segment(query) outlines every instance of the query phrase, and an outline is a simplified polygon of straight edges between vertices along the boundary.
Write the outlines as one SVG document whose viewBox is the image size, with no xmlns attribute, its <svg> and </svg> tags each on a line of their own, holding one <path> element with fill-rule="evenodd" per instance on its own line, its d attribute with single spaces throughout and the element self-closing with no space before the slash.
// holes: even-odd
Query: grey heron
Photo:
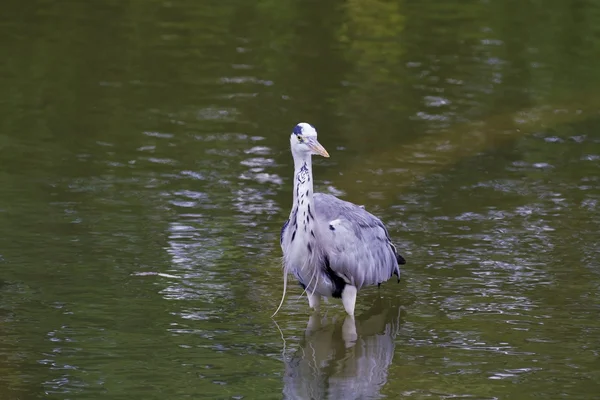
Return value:
<svg viewBox="0 0 600 400">
<path fill-rule="evenodd" d="M 387 229 L 381 221 L 362 207 L 340 199 L 332 195 L 319 193 L 313 194 L 313 183 L 311 155 L 319 155 L 329 157 L 328 151 L 317 141 L 317 133 L 314 127 L 307 123 L 298 123 L 290 136 L 290 144 L 294 162 L 294 175 L 293 206 L 288 219 L 281 229 L 280 244 L 283 252 L 284 282 L 283 296 L 275 315 L 281 307 L 285 296 L 288 272 L 293 273 L 306 293 L 311 308 L 318 312 L 322 297 L 341 298 L 345 311 L 353 318 L 357 293 L 362 287 L 370 285 L 379 285 L 395 275 L 400 278 L 399 264 L 405 264 L 405 260 L 397 251 L 389 236 Z"/>
</svg>

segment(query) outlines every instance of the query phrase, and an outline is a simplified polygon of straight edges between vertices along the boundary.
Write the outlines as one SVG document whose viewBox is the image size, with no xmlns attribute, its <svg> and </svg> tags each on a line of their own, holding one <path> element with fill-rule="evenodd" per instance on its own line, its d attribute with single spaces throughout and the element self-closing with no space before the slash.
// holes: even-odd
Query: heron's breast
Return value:
<svg viewBox="0 0 600 400">
<path fill-rule="evenodd" d="M 332 283 L 325 271 L 323 258 L 318 251 L 317 242 L 310 240 L 297 240 L 297 239 L 287 247 L 287 251 L 284 255 L 286 265 L 304 287 L 311 292 L 314 291 L 325 296 L 331 296 L 332 290 Z"/>
</svg>

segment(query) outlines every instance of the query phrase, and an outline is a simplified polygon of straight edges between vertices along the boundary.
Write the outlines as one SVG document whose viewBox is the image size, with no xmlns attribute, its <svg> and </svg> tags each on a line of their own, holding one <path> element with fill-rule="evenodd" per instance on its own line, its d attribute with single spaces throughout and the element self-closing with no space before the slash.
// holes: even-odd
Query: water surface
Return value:
<svg viewBox="0 0 600 400">
<path fill-rule="evenodd" d="M 474 2 L 290 1 L 150 2 L 7 2 L 0 18 L 0 161 L 0 397 L 4 399 L 116 399 L 259 398 L 264 399 L 475 398 L 479 399 L 546 398 L 591 399 L 600 392 L 600 277 L 598 233 L 600 222 L 600 75 L 598 68 L 600 9 L 595 2 Z M 274 322 L 270 317 L 281 297 L 279 230 L 291 207 L 292 160 L 288 150 L 290 129 L 299 121 L 314 123 L 331 158 L 314 160 L 315 188 L 363 205 L 384 220 L 406 260 L 401 281 L 362 291 L 357 306 L 357 343 L 347 342 L 347 322 L 340 302 L 330 301 L 319 316 L 311 316 L 300 288 L 294 285 Z"/>
</svg>

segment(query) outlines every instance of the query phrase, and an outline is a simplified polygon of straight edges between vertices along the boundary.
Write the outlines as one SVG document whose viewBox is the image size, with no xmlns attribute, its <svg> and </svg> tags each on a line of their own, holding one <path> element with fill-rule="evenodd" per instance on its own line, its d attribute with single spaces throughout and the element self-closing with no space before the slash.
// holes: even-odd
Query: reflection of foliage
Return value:
<svg viewBox="0 0 600 400">
<path fill-rule="evenodd" d="M 354 61 L 359 68 L 369 67 L 369 74 L 374 81 L 394 82 L 401 77 L 396 68 L 400 65 L 403 47 L 401 45 L 401 34 L 404 28 L 405 17 L 401 14 L 400 2 L 380 0 L 349 0 L 345 6 L 346 20 L 339 29 L 339 40 L 349 47 L 348 58 Z"/>
<path fill-rule="evenodd" d="M 351 144 L 346 146 L 360 152 L 362 160 L 390 160 L 385 165 L 391 168 L 426 149 L 438 148 L 446 150 L 435 152 L 437 168 L 417 162 L 409 168 L 422 178 L 424 171 L 430 172 L 517 137 L 550 121 L 560 123 L 581 118 L 567 98 L 573 98 L 581 110 L 591 110 L 597 102 L 594 90 L 583 89 L 600 78 L 593 58 L 595 19 L 597 6 L 589 3 L 568 4 L 556 1 L 543 10 L 534 3 L 431 2 L 397 3 L 373 2 L 352 0 L 344 7 L 346 19 L 340 29 L 339 40 L 346 49 L 345 57 L 352 66 L 351 72 L 342 78 L 349 84 L 336 100 L 339 115 L 344 115 L 343 136 Z M 345 176 L 356 182 L 356 170 L 364 167 L 345 156 L 353 165 Z M 554 108 L 568 110 L 567 115 L 553 115 Z M 538 114 L 538 120 L 529 119 L 532 113 Z M 403 178 L 406 184 L 417 178 Z"/>
<path fill-rule="evenodd" d="M 600 98 L 595 93 L 587 94 L 581 92 L 581 98 L 516 112 L 495 115 L 475 123 L 457 124 L 435 135 L 427 135 L 410 143 L 398 142 L 395 146 L 392 142 L 386 150 L 362 157 L 361 163 L 352 166 L 346 170 L 343 176 L 337 178 L 337 183 L 345 190 L 351 190 L 354 183 L 360 180 L 361 184 L 358 188 L 363 195 L 381 190 L 383 186 L 391 185 L 389 180 L 393 175 L 389 172 L 380 179 L 373 179 L 373 172 L 364 165 L 376 165 L 389 171 L 400 168 L 407 168 L 397 179 L 401 179 L 401 186 L 408 187 L 416 185 L 428 176 L 448 170 L 462 161 L 486 151 L 514 145 L 520 138 L 538 131 L 585 120 L 592 112 L 600 106 Z M 396 203 L 395 196 L 386 196 L 379 202 L 380 206 L 387 206 Z M 357 197 L 357 193 L 351 193 L 351 197 L 358 202 L 365 202 L 363 198 Z M 397 187 L 400 183 L 391 182 Z"/>
<path fill-rule="evenodd" d="M 366 140 L 365 131 L 383 136 L 389 131 L 385 125 L 394 124 L 395 116 L 405 115 L 404 111 L 406 104 L 403 100 L 408 83 L 403 59 L 406 49 L 406 38 L 404 34 L 406 19 L 403 13 L 402 2 L 379 0 L 351 0 L 345 4 L 343 9 L 345 17 L 338 31 L 338 39 L 345 51 L 344 56 L 350 67 L 349 73 L 338 78 L 344 82 L 345 88 L 336 100 L 337 113 L 345 116 L 343 129 L 345 138 L 354 143 L 350 146 L 355 148 L 364 146 Z"/>
<path fill-rule="evenodd" d="M 345 20 L 341 26 L 338 40 L 346 47 L 345 57 L 352 66 L 351 73 L 343 77 L 348 84 L 337 100 L 338 111 L 349 120 L 343 130 L 345 136 L 364 152 L 376 151 L 374 147 L 387 146 L 389 141 L 378 141 L 365 147 L 364 132 L 376 132 L 380 136 L 395 141 L 438 133 L 466 120 L 495 119 L 496 113 L 506 114 L 548 103 L 549 97 L 560 103 L 560 97 L 577 87 L 582 88 L 599 79 L 593 58 L 595 43 L 594 21 L 597 7 L 590 3 L 569 4 L 555 1 L 543 9 L 532 2 L 487 3 L 477 2 L 417 2 L 413 3 L 353 0 L 344 5 Z"/>
</svg>

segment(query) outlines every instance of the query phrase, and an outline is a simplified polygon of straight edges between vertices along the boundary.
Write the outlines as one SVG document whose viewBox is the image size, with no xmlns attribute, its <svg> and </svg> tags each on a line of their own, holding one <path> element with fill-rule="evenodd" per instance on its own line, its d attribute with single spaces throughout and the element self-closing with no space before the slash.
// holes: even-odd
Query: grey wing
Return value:
<svg viewBox="0 0 600 400">
<path fill-rule="evenodd" d="M 394 275 L 400 276 L 399 265 L 405 263 L 404 258 L 398 254 L 395 247 L 390 239 L 386 228 L 379 219 L 360 207 L 327 194 L 314 194 L 317 230 L 322 251 L 327 257 L 332 270 L 359 289 L 363 286 L 378 284 L 388 280 Z"/>
</svg>

